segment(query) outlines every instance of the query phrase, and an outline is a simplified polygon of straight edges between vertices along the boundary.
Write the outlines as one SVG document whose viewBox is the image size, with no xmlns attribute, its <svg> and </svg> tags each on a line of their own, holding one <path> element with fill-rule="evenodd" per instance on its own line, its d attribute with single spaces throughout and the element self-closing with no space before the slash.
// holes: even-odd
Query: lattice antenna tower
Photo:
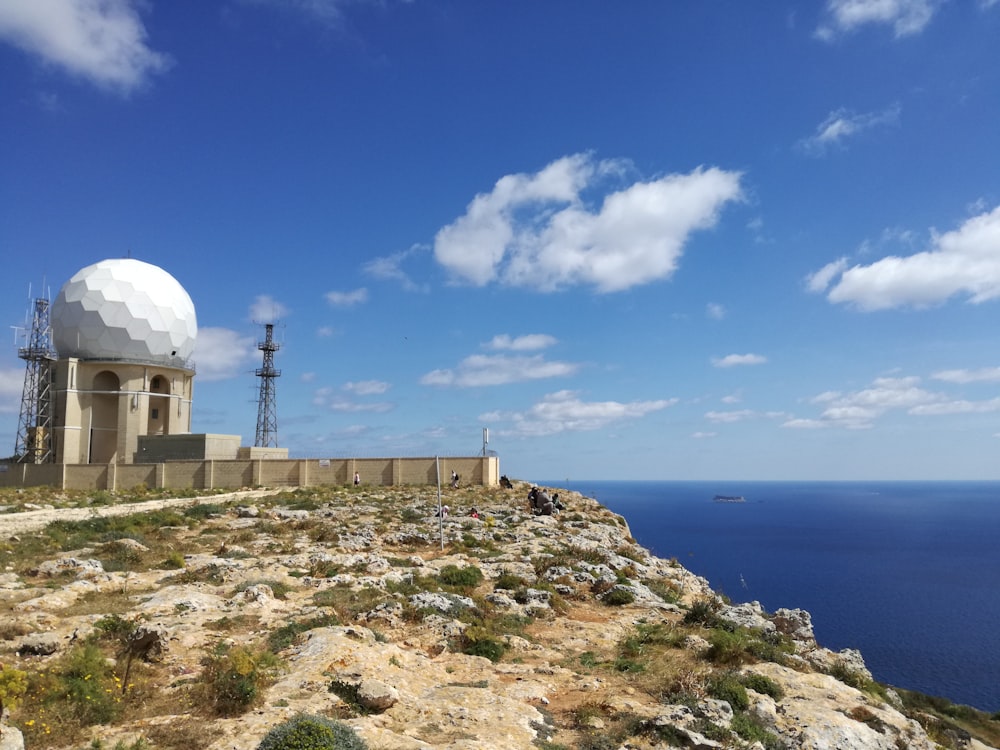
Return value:
<svg viewBox="0 0 1000 750">
<path fill-rule="evenodd" d="M 49 308 L 50 304 L 47 297 L 39 297 L 34 300 L 30 329 L 26 333 L 25 346 L 18 348 L 18 356 L 26 362 L 19 420 L 14 455 L 19 463 L 46 463 L 53 461 L 52 442 L 52 405 L 51 401 L 52 369 L 51 364 L 57 357 L 52 342 Z"/>
<path fill-rule="evenodd" d="M 274 341 L 273 335 L 274 323 L 265 323 L 265 329 L 266 333 L 264 341 L 258 342 L 257 348 L 263 352 L 262 367 L 256 369 L 255 374 L 260 380 L 258 402 L 258 410 L 255 443 L 255 447 L 278 447 L 277 438 L 277 425 L 275 391 L 275 379 L 281 376 L 281 371 L 274 368 L 274 355 L 281 345 Z"/>
</svg>

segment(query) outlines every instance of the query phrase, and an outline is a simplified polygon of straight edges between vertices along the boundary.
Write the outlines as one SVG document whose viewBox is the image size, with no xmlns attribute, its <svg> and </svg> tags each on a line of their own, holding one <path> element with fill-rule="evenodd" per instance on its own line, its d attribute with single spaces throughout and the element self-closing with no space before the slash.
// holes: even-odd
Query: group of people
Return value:
<svg viewBox="0 0 1000 750">
<path fill-rule="evenodd" d="M 528 496 L 529 505 L 532 513 L 536 515 L 553 515 L 565 508 L 558 498 L 558 493 L 554 493 L 550 496 L 546 491 L 536 486 L 532 486 Z"/>
</svg>

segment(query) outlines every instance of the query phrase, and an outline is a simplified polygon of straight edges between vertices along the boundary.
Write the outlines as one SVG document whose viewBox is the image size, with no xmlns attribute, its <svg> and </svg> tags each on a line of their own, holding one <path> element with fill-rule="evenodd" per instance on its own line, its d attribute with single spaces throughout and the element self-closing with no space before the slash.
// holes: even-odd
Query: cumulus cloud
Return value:
<svg viewBox="0 0 1000 750">
<path fill-rule="evenodd" d="M 669 277 L 674 272 L 691 232 L 715 226 L 722 206 L 741 198 L 740 173 L 701 167 L 687 174 L 674 174 L 646 182 L 638 182 L 605 195 L 599 207 L 586 204 L 583 192 L 598 189 L 600 181 L 623 175 L 624 164 L 613 161 L 597 161 L 585 153 L 560 158 L 534 174 L 515 174 L 502 177 L 490 192 L 475 196 L 464 215 L 438 231 L 434 244 L 435 259 L 459 282 L 480 286 L 495 282 L 547 291 L 578 285 L 590 285 L 600 292 L 615 292 Z"/>
<path fill-rule="evenodd" d="M 849 263 L 847 258 L 842 257 L 826 265 L 817 271 L 811 274 L 806 277 L 806 285 L 808 290 L 812 292 L 819 293 L 826 291 L 832 281 L 848 267 Z"/>
<path fill-rule="evenodd" d="M 5 0 L 0 5 L 0 39 L 25 51 L 48 64 L 85 79 L 105 89 L 127 94 L 145 85 L 151 76 L 170 67 L 170 57 L 152 50 L 147 43 L 147 34 L 138 11 L 143 4 L 128 0 Z"/>
<path fill-rule="evenodd" d="M 546 361 L 543 355 L 523 356 L 493 355 L 472 355 L 467 357 L 454 369 L 438 369 L 424 375 L 420 380 L 420 384 L 447 387 L 474 387 L 503 385 L 540 379 L 572 375 L 579 369 L 579 364 L 557 361 Z"/>
<path fill-rule="evenodd" d="M 382 381 L 370 380 L 364 381 L 348 382 L 343 385 L 344 390 L 361 396 L 368 395 L 378 395 L 386 392 L 390 389 L 390 384 Z"/>
<path fill-rule="evenodd" d="M 919 33 L 928 25 L 942 0 L 827 0 L 825 20 L 816 30 L 816 36 L 821 39 L 830 41 L 843 34 L 851 32 L 870 24 L 891 26 L 895 37 L 899 38 Z"/>
<path fill-rule="evenodd" d="M 820 417 L 813 419 L 790 418 L 783 426 L 793 428 L 839 427 L 849 429 L 868 429 L 874 426 L 875 420 L 892 410 L 901 410 L 913 414 L 932 414 L 934 406 L 949 401 L 943 394 L 932 392 L 920 387 L 920 379 L 914 376 L 876 378 L 868 388 L 846 393 L 827 391 L 813 398 L 812 402 L 823 407 Z"/>
<path fill-rule="evenodd" d="M 764 364 L 768 361 L 766 357 L 762 355 L 751 353 L 745 354 L 732 354 L 721 357 L 712 358 L 712 365 L 718 368 L 726 368 L 738 366 L 743 366 Z"/>
<path fill-rule="evenodd" d="M 510 427 L 495 430 L 500 434 L 509 436 L 532 437 L 547 436 L 564 432 L 600 430 L 610 425 L 632 419 L 637 419 L 675 404 L 678 399 L 664 399 L 623 403 L 615 401 L 587 402 L 581 400 L 576 391 L 562 390 L 545 396 L 525 412 L 493 412 L 480 416 L 480 421 L 493 423 L 498 422 L 510 423 Z"/>
<path fill-rule="evenodd" d="M 840 109 L 830 113 L 826 119 L 818 126 L 814 134 L 799 141 L 796 145 L 800 151 L 810 156 L 822 156 L 832 149 L 844 146 L 847 140 L 858 136 L 864 132 L 877 128 L 899 125 L 900 109 L 897 104 L 882 111 L 857 114 L 845 109 Z"/>
<path fill-rule="evenodd" d="M 1000 296 L 1000 207 L 968 219 L 957 229 L 941 234 L 932 231 L 929 249 L 906 256 L 888 256 L 868 265 L 855 265 L 849 268 L 838 265 L 822 280 L 829 284 L 839 273 L 839 277 L 826 297 L 832 302 L 848 304 L 865 311 L 902 307 L 926 307 L 939 304 L 956 295 L 964 295 L 971 303 L 980 303 Z M 810 278 L 820 277 L 832 266 L 828 265 Z"/>
<path fill-rule="evenodd" d="M 214 327 L 203 327 L 198 330 L 194 354 L 197 370 L 197 380 L 202 381 L 216 381 L 244 375 L 256 358 L 256 343 L 253 337 L 243 336 L 232 330 Z"/>
<path fill-rule="evenodd" d="M 258 295 L 249 308 L 249 318 L 256 323 L 274 323 L 289 315 L 289 309 L 281 303 L 268 295 Z"/>
<path fill-rule="evenodd" d="M 343 413 L 385 413 L 396 407 L 391 402 L 359 401 L 353 401 L 336 394 L 332 388 L 325 386 L 314 390 L 311 402 L 315 407 Z M 344 385 L 343 389 L 360 396 L 381 394 L 388 390 L 389 385 L 375 381 L 364 381 L 357 383 L 348 383 Z"/>
<path fill-rule="evenodd" d="M 487 348 L 497 350 L 528 351 L 532 351 L 547 348 L 558 342 L 554 337 L 546 334 L 530 334 L 514 337 L 507 334 L 498 334 L 486 345 Z"/>
<path fill-rule="evenodd" d="M 362 287 L 354 290 L 345 292 L 339 291 L 331 291 L 326 293 L 325 298 L 332 305 L 342 307 L 347 307 L 366 302 L 368 298 L 368 293 L 367 289 Z"/>
<path fill-rule="evenodd" d="M 726 314 L 726 310 L 723 305 L 716 303 L 709 303 L 706 307 L 706 314 L 710 319 L 717 320 L 721 320 L 725 318 Z"/>
<path fill-rule="evenodd" d="M 428 247 L 421 245 L 414 245 L 410 249 L 386 256 L 376 258 L 365 264 L 362 268 L 364 272 L 378 279 L 398 282 L 405 291 L 424 292 L 430 290 L 426 284 L 417 284 L 403 268 L 403 264 L 412 257 L 427 253 Z"/>
<path fill-rule="evenodd" d="M 710 411 L 705 414 L 705 418 L 709 421 L 717 424 L 728 423 L 735 423 L 755 419 L 775 419 L 786 418 L 788 415 L 783 412 L 761 411 L 742 409 L 744 410 L 720 411 Z"/>
<path fill-rule="evenodd" d="M 941 371 L 935 373 L 930 376 L 934 379 L 953 383 L 964 384 L 976 382 L 1000 382 L 1000 367 L 992 367 L 971 370 L 967 369 L 957 369 Z"/>
</svg>

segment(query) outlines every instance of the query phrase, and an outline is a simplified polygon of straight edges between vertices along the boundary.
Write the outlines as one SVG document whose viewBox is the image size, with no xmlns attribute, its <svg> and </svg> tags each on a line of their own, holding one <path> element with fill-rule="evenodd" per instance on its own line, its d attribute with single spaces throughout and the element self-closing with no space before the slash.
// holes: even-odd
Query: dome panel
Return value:
<svg viewBox="0 0 1000 750">
<path fill-rule="evenodd" d="M 197 324 L 194 306 L 187 292 L 171 275 L 156 266 L 132 259 L 111 259 L 83 268 L 65 284 L 53 304 L 51 314 L 54 344 L 60 355 L 96 359 L 126 359 L 169 364 L 189 359 L 193 352 L 197 334 Z"/>
</svg>

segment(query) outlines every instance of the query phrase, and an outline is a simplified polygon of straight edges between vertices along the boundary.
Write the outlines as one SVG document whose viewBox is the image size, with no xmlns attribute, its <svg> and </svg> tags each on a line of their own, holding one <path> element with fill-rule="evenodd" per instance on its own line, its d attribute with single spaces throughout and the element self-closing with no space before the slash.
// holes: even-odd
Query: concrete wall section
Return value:
<svg viewBox="0 0 1000 750">
<path fill-rule="evenodd" d="M 460 474 L 460 484 L 495 486 L 499 480 L 499 458 L 495 456 L 481 457 L 324 459 L 252 460 L 210 460 L 170 461 L 152 464 L 0 464 L 0 487 L 47 486 L 84 490 L 125 490 L 138 486 L 189 489 L 236 489 L 255 486 L 266 487 L 333 485 L 350 485 L 356 471 L 362 485 L 377 486 L 404 485 L 433 485 L 437 483 L 437 469 L 440 465 L 442 487 L 449 485 L 452 470 Z"/>
</svg>

